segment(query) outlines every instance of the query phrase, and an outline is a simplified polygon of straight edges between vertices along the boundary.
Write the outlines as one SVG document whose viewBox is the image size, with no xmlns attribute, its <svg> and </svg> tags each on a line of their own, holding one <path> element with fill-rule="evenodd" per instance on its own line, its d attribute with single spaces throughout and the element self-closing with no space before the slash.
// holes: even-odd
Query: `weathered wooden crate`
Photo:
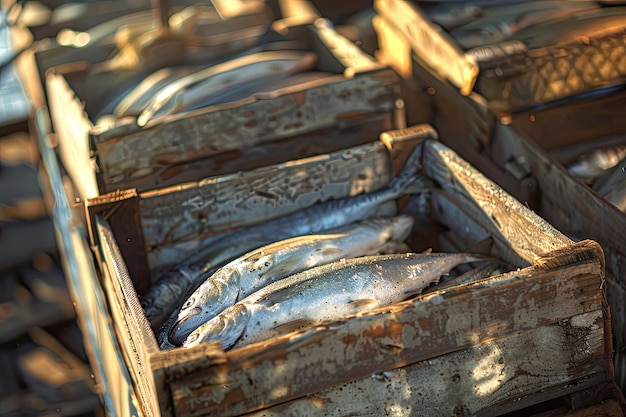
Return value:
<svg viewBox="0 0 626 417">
<path fill-rule="evenodd" d="M 90 161 L 98 167 L 81 173 L 89 178 L 79 192 L 85 199 L 112 191 L 133 188 L 143 191 L 200 179 L 209 176 L 329 152 L 345 145 L 336 139 L 338 134 L 360 142 L 372 128 L 377 132 L 398 126 L 394 119 L 399 91 L 399 81 L 394 72 L 361 51 L 354 45 L 336 33 L 328 21 L 317 20 L 312 23 L 291 25 L 287 22 L 275 21 L 273 25 L 277 31 L 285 32 L 286 48 L 293 48 L 294 42 L 303 50 L 316 52 L 318 59 L 315 69 L 319 77 L 227 103 L 220 104 L 178 115 L 140 127 L 135 119 L 120 121 L 115 127 L 94 125 L 96 109 L 111 99 L 110 95 L 115 89 L 94 89 L 93 85 L 122 85 L 122 80 L 133 79 L 120 71 L 92 74 L 88 66 L 74 65 L 49 70 L 46 81 L 55 128 L 64 143 L 73 143 L 70 155 L 64 155 L 64 162 L 70 172 L 82 170 Z M 239 154 L 250 149 L 249 154 L 257 154 L 257 161 L 247 157 L 245 167 L 239 164 Z M 259 44 L 258 48 L 283 48 L 274 44 Z"/>
<path fill-rule="evenodd" d="M 144 415 L 238 415 L 246 412 L 343 415 L 364 414 L 377 415 L 400 407 L 404 412 L 431 415 L 494 415 L 518 410 L 612 382 L 610 326 L 604 293 L 604 260 L 601 248 L 592 241 L 574 243 L 496 186 L 440 143 L 395 133 L 384 134 L 370 146 L 380 162 L 367 164 L 384 168 L 377 177 L 390 178 L 415 146 L 422 152 L 423 173 L 442 187 L 429 199 L 415 198 L 408 203 L 421 223 L 411 240 L 414 250 L 428 249 L 441 250 L 451 244 L 465 249 L 487 241 L 488 252 L 509 262 L 520 269 L 460 287 L 437 291 L 420 298 L 225 353 L 215 343 L 190 349 L 160 350 L 137 298 L 138 278 L 129 273 L 123 259 L 136 256 L 121 249 L 126 236 L 111 229 L 124 203 L 110 203 L 121 207 L 116 211 L 94 213 L 93 231 L 99 243 L 96 252 L 115 333 L 141 408 Z M 272 184 L 289 168 L 287 164 L 262 171 L 262 182 Z M 310 175 L 290 185 L 296 196 L 303 185 L 320 180 Z M 362 394 L 362 400 L 349 402 L 343 391 Z M 245 172 L 240 181 L 257 181 L 256 172 Z M 433 219 L 449 231 L 438 233 L 430 223 Z M 577 408 L 591 404 L 600 397 L 588 396 Z M 328 158 L 308 160 L 323 166 Z M 208 216 L 207 224 L 220 218 Z M 179 205 L 182 216 L 186 207 Z"/>
<path fill-rule="evenodd" d="M 626 385 L 626 367 L 624 357 L 626 331 L 623 312 L 626 299 L 626 249 L 622 235 L 626 227 L 626 216 L 582 183 L 571 177 L 559 162 L 565 162 L 570 155 L 597 147 L 624 144 L 625 127 L 621 113 L 624 94 L 621 88 L 608 88 L 623 83 L 623 76 L 607 70 L 605 79 L 592 77 L 599 66 L 565 67 L 598 82 L 592 85 L 580 84 L 587 89 L 605 87 L 599 96 L 588 96 L 573 100 L 558 100 L 540 107 L 530 108 L 515 105 L 512 97 L 508 110 L 505 105 L 494 106 L 494 101 L 475 92 L 463 95 L 452 79 L 439 71 L 439 66 L 455 67 L 449 61 L 468 62 L 457 55 L 439 53 L 425 61 L 416 55 L 428 50 L 434 53 L 442 45 L 443 50 L 454 47 L 446 39 L 442 39 L 427 26 L 419 23 L 424 19 L 417 14 L 409 17 L 405 9 L 402 18 L 409 21 L 414 18 L 417 26 L 425 30 L 424 38 L 430 41 L 430 45 L 422 45 L 420 50 L 407 36 L 406 31 L 391 24 L 396 21 L 388 13 L 379 23 L 378 33 L 381 38 L 379 58 L 409 78 L 415 91 L 430 91 L 432 109 L 425 119 L 420 115 L 407 114 L 407 119 L 431 123 L 437 128 L 441 141 L 455 150 L 465 159 L 560 230 L 574 239 L 593 239 L 602 245 L 607 259 L 607 274 L 612 277 L 608 286 L 608 295 L 615 339 L 617 379 L 622 390 Z M 586 53 L 607 51 L 616 36 L 624 36 L 622 31 L 613 32 L 608 28 L 595 32 L 601 35 L 587 46 L 578 44 L 579 38 L 546 48 L 589 48 Z M 615 49 L 614 64 L 619 67 L 622 60 L 620 47 Z M 571 56 L 560 54 L 554 58 L 572 60 Z"/>
<path fill-rule="evenodd" d="M 447 33 L 427 19 L 420 8 L 409 2 L 394 0 L 376 0 L 375 5 L 378 15 L 374 23 L 382 40 L 381 45 L 390 42 L 382 52 L 387 61 L 392 55 L 405 57 L 397 61 L 398 70 L 406 75 L 410 75 L 412 61 L 405 52 L 409 48 L 415 52 L 417 63 L 432 74 L 451 83 L 464 96 L 474 91 L 483 96 L 496 114 L 508 114 L 551 103 L 593 90 L 622 85 L 626 75 L 626 49 L 623 44 L 626 34 L 626 8 L 603 8 L 599 6 L 575 13 L 569 18 L 559 18 L 536 24 L 509 37 L 508 41 L 493 43 L 471 49 L 464 48 Z M 405 42 L 393 42 L 399 35 Z"/>
</svg>

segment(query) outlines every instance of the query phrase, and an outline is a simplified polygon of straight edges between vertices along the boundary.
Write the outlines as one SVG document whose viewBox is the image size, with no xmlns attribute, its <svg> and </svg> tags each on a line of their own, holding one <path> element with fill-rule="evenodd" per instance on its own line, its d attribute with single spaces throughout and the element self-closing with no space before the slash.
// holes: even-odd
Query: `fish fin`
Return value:
<svg viewBox="0 0 626 417">
<path fill-rule="evenodd" d="M 357 300 L 353 300 L 348 303 L 350 307 L 354 308 L 355 312 L 372 309 L 378 307 L 379 305 L 378 301 L 374 299 L 355 299 Z"/>
<path fill-rule="evenodd" d="M 285 276 L 290 274 L 300 268 L 300 266 L 302 263 L 302 259 L 292 257 L 271 265 L 267 270 L 260 274 L 260 277 L 268 277 L 273 280 L 277 278 L 281 278 Z"/>
<path fill-rule="evenodd" d="M 285 334 L 302 330 L 311 328 L 312 327 L 319 323 L 315 320 L 305 319 L 297 319 L 292 321 L 275 326 L 272 330 L 273 330 L 280 334 Z"/>
<path fill-rule="evenodd" d="M 344 252 L 341 248 L 335 246 L 320 248 L 317 252 L 325 256 L 330 256 L 335 254 Z"/>
</svg>

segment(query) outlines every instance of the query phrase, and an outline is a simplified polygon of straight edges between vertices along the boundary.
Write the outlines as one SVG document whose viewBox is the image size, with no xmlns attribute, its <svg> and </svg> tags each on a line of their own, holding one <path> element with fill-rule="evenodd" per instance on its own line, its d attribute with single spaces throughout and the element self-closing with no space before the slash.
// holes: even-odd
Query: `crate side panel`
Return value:
<svg viewBox="0 0 626 417">
<path fill-rule="evenodd" d="M 375 139 L 377 133 L 390 129 L 392 121 L 389 113 L 377 113 L 342 123 L 340 127 L 329 128 L 240 149 L 228 150 L 205 158 L 199 157 L 192 160 L 178 161 L 161 160 L 151 174 L 137 178 L 129 178 L 124 181 L 125 187 L 133 187 L 140 191 L 157 189 L 213 176 L 254 169 L 287 161 L 299 159 L 336 151 L 370 142 Z M 112 192 L 119 188 L 119 184 L 112 185 L 104 182 L 102 185 L 104 192 Z"/>
<path fill-rule="evenodd" d="M 362 415 L 469 415 L 497 414 L 513 411 L 602 382 L 606 379 L 603 350 L 601 344 L 603 329 L 601 311 L 573 317 L 567 321 L 533 329 L 479 344 L 463 350 L 385 372 L 375 373 L 365 378 L 333 387 L 290 402 L 252 413 L 250 417 L 312 415 L 339 416 Z M 583 374 L 587 376 L 571 384 L 572 380 Z M 571 325 L 578 322 L 591 324 L 587 326 Z M 579 332 L 575 338 L 572 332 Z"/>
<path fill-rule="evenodd" d="M 140 203 L 144 236 L 147 247 L 159 246 L 199 235 L 248 225 L 293 212 L 320 202 L 375 190 L 387 184 L 392 175 L 390 159 L 386 148 L 378 141 L 347 150 L 247 172 L 219 177 L 151 193 L 143 193 Z"/>
</svg>

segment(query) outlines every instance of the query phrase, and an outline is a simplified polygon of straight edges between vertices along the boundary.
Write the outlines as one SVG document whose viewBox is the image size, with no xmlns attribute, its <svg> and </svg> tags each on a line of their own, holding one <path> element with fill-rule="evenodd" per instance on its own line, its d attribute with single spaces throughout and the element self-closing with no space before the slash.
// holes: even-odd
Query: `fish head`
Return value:
<svg viewBox="0 0 626 417">
<path fill-rule="evenodd" d="M 236 269 L 222 268 L 213 275 L 188 298 L 181 308 L 176 322 L 170 331 L 169 337 L 171 342 L 180 346 L 191 332 L 204 323 L 213 318 L 237 301 L 238 291 L 239 273 Z"/>
<path fill-rule="evenodd" d="M 220 341 L 224 350 L 228 349 L 234 345 L 244 332 L 249 321 L 251 315 L 246 305 L 238 303 L 224 311 L 223 313 L 213 318 L 196 329 L 185 339 L 182 345 L 189 348 L 205 342 Z"/>
</svg>

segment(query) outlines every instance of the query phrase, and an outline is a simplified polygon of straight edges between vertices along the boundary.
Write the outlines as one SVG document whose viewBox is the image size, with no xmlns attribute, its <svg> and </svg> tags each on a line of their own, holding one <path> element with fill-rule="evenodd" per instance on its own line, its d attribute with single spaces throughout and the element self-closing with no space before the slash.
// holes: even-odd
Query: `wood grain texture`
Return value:
<svg viewBox="0 0 626 417">
<path fill-rule="evenodd" d="M 152 192 L 142 193 L 140 203 L 141 216 L 144 238 L 147 246 L 153 247 L 204 234 L 252 224 L 293 212 L 316 203 L 379 189 L 391 179 L 391 168 L 386 148 L 379 141 L 368 144 L 333 153 L 254 170 L 211 178 L 195 183 L 189 183 Z"/>
<path fill-rule="evenodd" d="M 576 316 L 567 321 L 537 328 L 478 344 L 460 351 L 385 372 L 374 373 L 365 378 L 332 387 L 308 396 L 253 413 L 251 417 L 316 415 L 335 416 L 380 416 L 384 415 L 403 416 L 475 416 L 500 414 L 525 408 L 552 396 L 556 390 L 563 394 L 602 382 L 605 378 L 602 347 L 595 344 L 600 339 L 603 330 L 601 312 L 594 312 L 586 315 Z M 589 377 L 571 385 L 571 376 L 581 371 L 573 364 L 583 357 Z M 578 321 L 597 323 L 601 325 L 571 326 Z M 572 345 L 572 329 L 581 334 Z M 577 353 L 578 346 L 583 353 Z"/>
<path fill-rule="evenodd" d="M 275 94 L 259 95 L 236 102 L 220 105 L 172 117 L 163 122 L 121 137 L 92 136 L 97 152 L 101 180 L 113 187 L 128 188 L 134 179 L 152 174 L 159 166 L 175 164 L 235 149 L 240 149 L 336 125 L 342 120 L 364 115 L 380 113 L 391 113 L 397 94 L 397 79 L 391 70 L 386 69 L 349 78 L 341 76 L 329 76 L 318 81 L 306 83 Z"/>
<path fill-rule="evenodd" d="M 607 323 L 604 275 L 601 251 L 593 241 L 575 244 L 509 196 L 440 143 L 420 142 L 425 173 L 442 187 L 451 205 L 474 222 L 477 231 L 456 231 L 462 235 L 480 234 L 481 227 L 488 235 L 495 234 L 502 243 L 499 249 L 511 259 L 518 257 L 517 266 L 535 265 L 472 283 L 429 293 L 421 297 L 369 312 L 224 353 L 217 344 L 161 351 L 147 351 L 147 367 L 143 370 L 132 364 L 134 381 L 145 386 L 152 379 L 161 414 L 182 416 L 235 415 L 255 411 L 317 393 L 348 382 L 366 379 L 371 375 L 418 363 L 446 363 L 451 354 L 494 345 L 524 334 L 550 329 L 528 342 L 502 346 L 512 353 L 518 348 L 526 353 L 527 345 L 537 349 L 537 355 L 519 363 L 520 372 L 505 380 L 488 401 L 475 403 L 477 407 L 497 406 L 507 410 L 558 397 L 569 390 L 568 384 L 593 384 L 612 378 L 610 328 Z M 140 311 L 130 308 L 125 319 L 114 323 L 121 337 L 129 337 L 124 349 L 137 349 L 153 335 L 140 336 L 130 329 L 145 320 Z M 119 292 L 110 302 L 138 305 L 137 297 L 119 271 L 111 274 L 111 291 Z M 552 353 L 563 352 L 562 361 L 552 360 L 560 371 L 551 379 L 537 369 L 546 345 Z M 383 149 L 385 163 L 391 173 L 391 156 L 404 157 L 393 152 L 389 151 L 379 141 L 373 149 Z M 468 379 L 467 391 L 457 390 L 458 398 L 469 399 L 477 396 Z M 486 369 L 501 369 L 485 349 L 488 360 L 479 363 Z M 432 373 L 441 378 L 439 367 L 432 364 Z M 325 159 L 313 158 L 312 163 L 323 166 Z M 131 351 L 125 355 L 129 361 L 137 356 Z M 527 230 L 532 231 L 534 241 L 530 243 Z M 345 165 L 356 158 L 341 161 Z M 494 242 L 492 256 L 498 246 Z"/>
<path fill-rule="evenodd" d="M 155 165 L 152 174 L 126 181 L 125 184 L 142 191 L 157 189 L 213 176 L 254 169 L 291 160 L 295 160 L 336 151 L 350 147 L 370 142 L 376 139 L 376 133 L 392 128 L 390 114 L 381 113 L 353 119 L 337 126 L 257 145 L 227 151 L 206 157 L 177 162 L 166 163 Z M 119 185 L 112 186 L 107 183 L 101 184 L 103 192 L 116 190 Z"/>
<path fill-rule="evenodd" d="M 482 218 L 476 219 L 488 227 L 489 231 L 496 237 L 506 240 L 512 249 L 525 260 L 530 262 L 539 254 L 566 247 L 571 244 L 571 240 L 557 230 L 534 213 L 529 211 L 519 202 L 476 170 L 470 169 L 470 165 L 451 150 L 440 143 L 434 142 L 429 142 L 424 151 L 426 173 L 431 177 L 439 182 L 444 190 L 453 195 L 460 195 L 472 201 L 482 212 Z M 536 237 L 542 235 L 542 240 Z"/>
</svg>

